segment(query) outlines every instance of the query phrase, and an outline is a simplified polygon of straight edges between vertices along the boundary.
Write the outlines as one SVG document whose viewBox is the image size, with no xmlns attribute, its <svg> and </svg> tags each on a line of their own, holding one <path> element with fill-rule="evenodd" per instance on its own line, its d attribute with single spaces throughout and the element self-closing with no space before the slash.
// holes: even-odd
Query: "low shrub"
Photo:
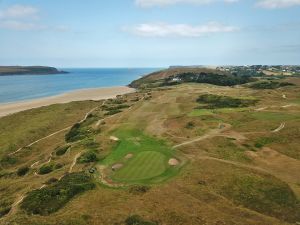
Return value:
<svg viewBox="0 0 300 225">
<path fill-rule="evenodd" d="M 104 114 L 105 116 L 112 115 L 122 112 L 121 110 L 117 109 L 109 111 Z"/>
<path fill-rule="evenodd" d="M 0 160 L 0 165 L 3 166 L 8 166 L 13 165 L 17 163 L 17 158 L 16 158 L 12 156 L 6 155 L 7 156 L 3 156 Z"/>
<path fill-rule="evenodd" d="M 20 176 L 25 176 L 29 171 L 30 170 L 28 166 L 23 166 L 25 167 L 20 167 L 17 171 L 17 175 Z"/>
<path fill-rule="evenodd" d="M 21 204 L 21 208 L 29 214 L 37 214 L 45 216 L 55 212 L 62 208 L 65 205 L 73 198 L 77 195 L 84 192 L 95 188 L 95 185 L 91 177 L 87 176 L 85 173 L 82 172 L 78 173 L 72 173 L 65 176 L 59 181 L 47 187 L 29 192 L 27 196 L 24 199 Z"/>
<path fill-rule="evenodd" d="M 185 127 L 185 128 L 189 129 L 193 129 L 195 126 L 194 122 L 191 121 L 187 123 Z"/>
<path fill-rule="evenodd" d="M 201 103 L 206 105 L 201 108 L 207 109 L 226 108 L 233 108 L 246 107 L 257 104 L 257 100 L 249 99 L 245 99 L 235 98 L 228 96 L 224 96 L 209 94 L 203 94 L 205 95 L 201 95 L 197 100 L 198 103 Z"/>
<path fill-rule="evenodd" d="M 88 151 L 84 153 L 77 159 L 78 164 L 79 163 L 89 163 L 98 161 L 98 158 L 96 153 L 92 151 Z"/>
<path fill-rule="evenodd" d="M 38 173 L 38 174 L 43 175 L 51 173 L 54 169 L 54 166 L 51 164 L 47 164 L 43 165 L 43 166 L 39 168 Z"/>
<path fill-rule="evenodd" d="M 64 145 L 66 146 L 62 146 L 55 149 L 56 154 L 57 156 L 61 156 L 65 154 L 71 146 L 69 145 Z"/>
</svg>

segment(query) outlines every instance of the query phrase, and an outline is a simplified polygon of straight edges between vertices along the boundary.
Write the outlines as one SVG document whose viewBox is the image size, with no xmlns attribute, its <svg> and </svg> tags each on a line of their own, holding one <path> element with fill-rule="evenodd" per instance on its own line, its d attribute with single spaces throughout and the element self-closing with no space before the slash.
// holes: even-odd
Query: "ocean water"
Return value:
<svg viewBox="0 0 300 225">
<path fill-rule="evenodd" d="M 77 69 L 61 68 L 61 70 L 68 71 L 70 74 L 44 75 L 28 75 L 6 76 L 0 76 L 0 103 L 5 103 L 14 102 L 33 99 L 57 95 L 60 94 L 71 91 L 88 88 L 110 87 L 117 86 L 123 86 L 128 85 L 132 81 L 146 74 L 159 70 L 159 68 L 125 68 L 103 69 L 105 68 L 97 69 Z"/>
</svg>

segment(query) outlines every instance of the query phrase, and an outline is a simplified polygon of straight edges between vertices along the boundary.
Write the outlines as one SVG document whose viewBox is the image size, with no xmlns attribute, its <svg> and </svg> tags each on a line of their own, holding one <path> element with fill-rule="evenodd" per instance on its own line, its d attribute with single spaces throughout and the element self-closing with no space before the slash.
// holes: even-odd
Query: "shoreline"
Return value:
<svg viewBox="0 0 300 225">
<path fill-rule="evenodd" d="M 53 96 L 22 101 L 7 103 L 0 103 L 0 118 L 8 115 L 27 110 L 44 106 L 48 106 L 54 104 L 61 104 L 76 101 L 94 100 L 94 101 L 112 98 L 116 97 L 117 95 L 121 95 L 135 92 L 136 90 L 132 88 L 125 86 L 115 86 L 117 87 L 97 88 L 92 88 L 76 90 Z"/>
</svg>

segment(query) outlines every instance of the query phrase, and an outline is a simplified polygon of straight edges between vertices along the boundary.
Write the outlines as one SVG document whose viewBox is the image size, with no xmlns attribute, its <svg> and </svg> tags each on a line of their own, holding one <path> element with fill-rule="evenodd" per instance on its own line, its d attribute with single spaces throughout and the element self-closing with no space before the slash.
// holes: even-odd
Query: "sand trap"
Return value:
<svg viewBox="0 0 300 225">
<path fill-rule="evenodd" d="M 177 159 L 173 158 L 171 158 L 168 162 L 169 165 L 173 166 L 177 166 L 179 163 L 179 161 Z"/>
<path fill-rule="evenodd" d="M 123 166 L 123 164 L 119 164 L 121 163 L 117 164 L 116 164 L 112 166 L 112 170 L 115 171 L 122 168 Z"/>
<path fill-rule="evenodd" d="M 131 159 L 133 156 L 133 154 L 127 154 L 125 157 L 125 159 Z"/>
<path fill-rule="evenodd" d="M 110 136 L 110 140 L 115 141 L 119 141 L 119 138 L 118 138 L 114 136 Z"/>
</svg>

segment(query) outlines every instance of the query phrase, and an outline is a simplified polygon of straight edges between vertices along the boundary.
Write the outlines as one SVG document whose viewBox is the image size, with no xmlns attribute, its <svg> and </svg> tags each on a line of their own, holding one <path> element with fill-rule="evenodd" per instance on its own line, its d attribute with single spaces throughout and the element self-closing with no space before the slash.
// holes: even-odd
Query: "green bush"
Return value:
<svg viewBox="0 0 300 225">
<path fill-rule="evenodd" d="M 104 114 L 105 116 L 112 115 L 122 112 L 122 111 L 118 109 L 113 109 L 115 110 L 111 110 L 107 112 Z"/>
<path fill-rule="evenodd" d="M 17 158 L 7 155 L 5 156 L 3 156 L 0 160 L 0 165 L 3 166 L 8 166 L 13 165 L 17 163 Z"/>
<path fill-rule="evenodd" d="M 20 167 L 17 171 L 17 175 L 20 176 L 25 176 L 29 171 L 29 167 L 27 166 L 23 166 L 25 167 Z"/>
<path fill-rule="evenodd" d="M 276 137 L 261 137 L 259 138 L 255 141 L 254 147 L 255 146 L 257 148 L 261 148 L 278 140 L 277 139 Z"/>
<path fill-rule="evenodd" d="M 65 140 L 68 142 L 73 142 L 77 140 L 81 139 L 82 136 L 80 131 L 80 127 L 81 127 L 80 123 L 75 123 L 77 124 L 74 124 L 70 131 L 65 135 Z"/>
<path fill-rule="evenodd" d="M 65 176 L 59 181 L 47 187 L 29 192 L 27 196 L 26 196 L 21 204 L 21 208 L 30 214 L 48 215 L 57 211 L 65 205 L 74 197 L 79 194 L 92 189 L 96 187 L 92 179 L 84 173 L 82 172 L 80 173 L 72 173 Z"/>
<path fill-rule="evenodd" d="M 4 198 L 0 199 L 0 218 L 6 215 L 10 212 L 13 202 L 9 199 L 2 199 Z"/>
<path fill-rule="evenodd" d="M 43 166 L 39 168 L 38 174 L 43 175 L 51 173 L 53 171 L 54 167 L 52 164 L 47 164 L 43 165 Z"/>
<path fill-rule="evenodd" d="M 66 146 L 59 147 L 55 149 L 56 153 L 57 156 L 61 156 L 65 154 L 71 146 L 69 145 L 64 145 Z"/>
<path fill-rule="evenodd" d="M 191 121 L 187 123 L 185 127 L 185 128 L 189 129 L 193 129 L 195 126 L 194 122 Z"/>
<path fill-rule="evenodd" d="M 98 158 L 96 153 L 92 151 L 88 151 L 84 153 L 77 159 L 78 164 L 79 163 L 89 163 L 98 161 Z"/>
<path fill-rule="evenodd" d="M 204 94 L 206 95 L 201 95 L 197 100 L 198 103 L 201 103 L 206 105 L 201 108 L 211 109 L 222 108 L 233 108 L 246 107 L 257 104 L 257 100 L 249 99 L 245 99 L 235 98 L 228 96 L 224 96 L 209 94 Z"/>
</svg>

